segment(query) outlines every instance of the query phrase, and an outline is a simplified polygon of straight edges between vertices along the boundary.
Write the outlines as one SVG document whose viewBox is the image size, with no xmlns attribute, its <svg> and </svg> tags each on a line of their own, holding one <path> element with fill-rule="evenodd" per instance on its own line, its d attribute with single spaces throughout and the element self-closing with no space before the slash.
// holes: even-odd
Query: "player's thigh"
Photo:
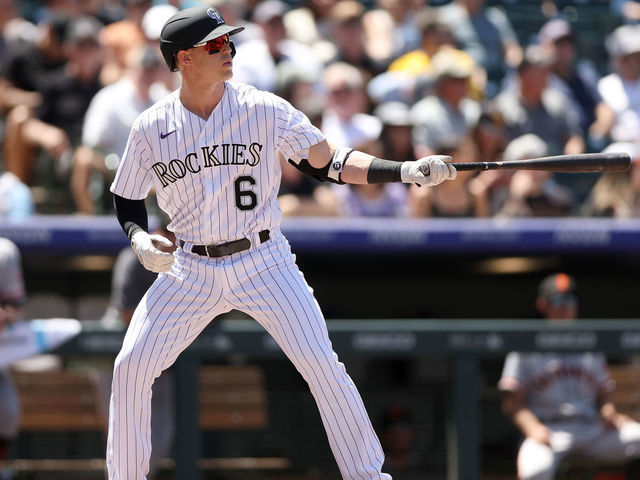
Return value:
<svg viewBox="0 0 640 480">
<path fill-rule="evenodd" d="M 235 291 L 237 303 L 236 307 L 250 315 L 263 325 L 289 357 L 302 363 L 318 361 L 332 355 L 332 350 L 324 318 L 311 289 L 287 251 L 270 250 L 264 249 L 257 257 L 241 263 L 236 263 L 228 273 L 231 283 L 238 285 Z"/>
<path fill-rule="evenodd" d="M 560 456 L 556 453 L 547 445 L 542 444 L 531 439 L 525 439 L 520 448 L 518 454 L 517 460 L 518 480 L 552 480 L 559 464 L 561 460 Z"/>
<path fill-rule="evenodd" d="M 634 422 L 628 422 L 622 426 L 620 430 L 612 428 L 602 428 L 602 434 L 595 439 L 586 447 L 586 455 L 595 461 L 605 463 L 623 463 L 632 459 L 640 457 L 640 423 Z"/>
<path fill-rule="evenodd" d="M 221 301 L 222 285 L 213 272 L 213 267 L 196 259 L 186 259 L 183 264 L 175 266 L 171 272 L 160 274 L 137 306 L 126 334 L 118 360 L 122 362 L 125 357 L 130 361 L 147 364 L 155 375 L 172 364 L 180 353 L 188 346 L 214 317 L 226 311 L 224 302 Z"/>
</svg>

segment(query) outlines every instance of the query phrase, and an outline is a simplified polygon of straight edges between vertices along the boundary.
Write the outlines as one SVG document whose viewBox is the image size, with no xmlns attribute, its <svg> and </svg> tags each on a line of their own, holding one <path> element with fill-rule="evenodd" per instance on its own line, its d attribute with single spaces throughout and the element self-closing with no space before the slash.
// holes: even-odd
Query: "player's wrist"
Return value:
<svg viewBox="0 0 640 480">
<path fill-rule="evenodd" d="M 399 162 L 377 158 L 373 158 L 367 170 L 367 182 L 370 184 L 399 182 L 404 181 L 403 178 L 402 169 L 405 164 L 411 162 Z"/>
</svg>

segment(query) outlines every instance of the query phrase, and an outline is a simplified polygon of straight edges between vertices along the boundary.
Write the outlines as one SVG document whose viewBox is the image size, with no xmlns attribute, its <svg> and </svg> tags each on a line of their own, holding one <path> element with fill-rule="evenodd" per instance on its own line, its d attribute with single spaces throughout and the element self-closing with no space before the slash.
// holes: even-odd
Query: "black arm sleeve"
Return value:
<svg viewBox="0 0 640 480">
<path fill-rule="evenodd" d="M 401 182 L 401 168 L 402 162 L 393 161 L 384 159 L 374 158 L 369 166 L 367 174 L 367 181 L 369 184 L 382 183 Z"/>
<path fill-rule="evenodd" d="M 141 230 L 148 231 L 148 221 L 147 212 L 144 200 L 130 200 L 114 194 L 114 204 L 117 218 L 123 229 L 130 239 L 136 231 Z"/>
</svg>

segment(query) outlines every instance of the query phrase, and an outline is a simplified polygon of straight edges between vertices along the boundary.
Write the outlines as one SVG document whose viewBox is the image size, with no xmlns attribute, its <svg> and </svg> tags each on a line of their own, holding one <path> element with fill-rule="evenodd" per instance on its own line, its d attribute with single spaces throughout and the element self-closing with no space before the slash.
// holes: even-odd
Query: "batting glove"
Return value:
<svg viewBox="0 0 640 480">
<path fill-rule="evenodd" d="M 154 241 L 167 247 L 173 246 L 172 242 L 166 238 L 160 235 L 151 235 L 143 230 L 139 230 L 131 237 L 131 245 L 137 256 L 141 264 L 148 270 L 158 273 L 169 271 L 174 261 L 174 257 L 172 253 L 163 252 L 154 246 Z"/>
<path fill-rule="evenodd" d="M 401 167 L 401 179 L 403 183 L 415 183 L 421 186 L 434 186 L 439 184 L 446 180 L 452 180 L 456 178 L 457 174 L 455 167 L 445 161 L 451 160 L 451 156 L 441 155 L 431 155 L 419 159 L 415 161 L 404 162 Z"/>
</svg>

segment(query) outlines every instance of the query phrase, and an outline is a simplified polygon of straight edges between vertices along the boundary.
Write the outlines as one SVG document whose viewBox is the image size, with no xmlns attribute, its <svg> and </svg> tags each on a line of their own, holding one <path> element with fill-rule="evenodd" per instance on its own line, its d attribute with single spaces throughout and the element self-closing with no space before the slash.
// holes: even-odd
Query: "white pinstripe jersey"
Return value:
<svg viewBox="0 0 640 480">
<path fill-rule="evenodd" d="M 281 175 L 277 152 L 285 158 L 306 158 L 308 148 L 323 140 L 324 136 L 305 116 L 283 99 L 245 84 L 226 82 L 223 97 L 206 120 L 187 110 L 182 104 L 177 90 L 141 114 L 132 128 L 127 145 L 111 189 L 116 195 L 136 200 L 145 198 L 154 186 L 159 206 L 172 218 L 169 228 L 179 238 L 195 244 L 208 244 L 224 242 L 246 237 L 251 233 L 279 226 L 281 213 L 277 198 Z"/>
</svg>

